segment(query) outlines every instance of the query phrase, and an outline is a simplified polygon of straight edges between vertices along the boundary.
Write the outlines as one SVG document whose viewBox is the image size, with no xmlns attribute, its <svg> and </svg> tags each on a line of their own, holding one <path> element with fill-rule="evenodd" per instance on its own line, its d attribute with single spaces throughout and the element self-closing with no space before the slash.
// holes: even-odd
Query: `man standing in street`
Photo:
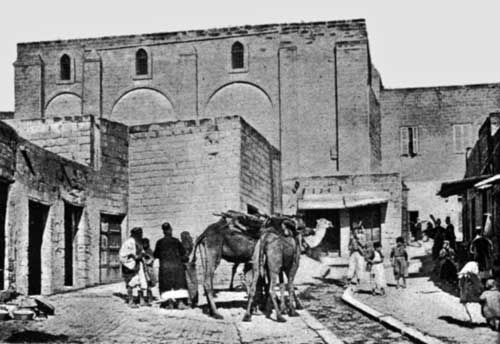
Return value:
<svg viewBox="0 0 500 344">
<path fill-rule="evenodd" d="M 143 263 L 142 262 L 143 255 L 142 240 L 142 228 L 138 227 L 134 227 L 130 233 L 130 237 L 122 245 L 119 252 L 120 261 L 122 265 L 122 273 L 126 286 L 129 306 L 134 308 L 137 307 L 134 303 L 133 296 L 133 292 L 134 288 L 139 288 L 138 294 L 141 306 L 145 306 L 148 305 L 145 299 L 148 286 L 148 281 L 147 281 Z"/>
<path fill-rule="evenodd" d="M 180 309 L 186 308 L 185 302 L 188 298 L 187 286 L 184 263 L 187 259 L 184 247 L 178 239 L 172 236 L 172 227 L 167 221 L 161 225 L 165 237 L 157 241 L 153 256 L 159 260 L 159 284 L 160 298 L 167 300 L 167 307 L 172 308 L 176 306 Z"/>
<path fill-rule="evenodd" d="M 361 231 L 361 224 L 355 226 L 351 232 L 351 236 L 348 247 L 350 253 L 348 270 L 347 275 L 347 279 L 349 284 L 353 284 L 354 281 L 359 287 L 360 280 L 364 265 L 364 254 L 365 246 L 360 243 L 357 231 Z"/>
<path fill-rule="evenodd" d="M 435 220 L 434 237 L 434 241 L 432 249 L 432 255 L 434 260 L 436 260 L 439 258 L 439 254 L 443 246 L 444 240 L 445 230 L 441 225 L 441 221 L 439 218 Z"/>
<path fill-rule="evenodd" d="M 454 226 L 451 224 L 451 220 L 449 216 L 447 216 L 445 220 L 446 225 L 444 239 L 449 241 L 449 246 L 454 250 L 456 250 L 456 238 L 454 230 Z"/>
</svg>

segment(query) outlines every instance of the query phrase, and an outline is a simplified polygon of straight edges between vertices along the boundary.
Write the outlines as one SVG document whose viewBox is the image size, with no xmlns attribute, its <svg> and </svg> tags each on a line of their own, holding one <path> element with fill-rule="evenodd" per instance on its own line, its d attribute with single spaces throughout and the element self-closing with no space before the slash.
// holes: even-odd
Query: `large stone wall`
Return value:
<svg viewBox="0 0 500 344">
<path fill-rule="evenodd" d="M 239 115 L 282 152 L 283 174 L 287 177 L 362 171 L 369 171 L 372 151 L 369 140 L 367 89 L 370 78 L 370 67 L 365 20 L 354 20 L 300 24 L 269 25 L 186 32 L 19 44 L 16 66 L 16 118 L 52 117 L 59 104 L 67 104 L 67 108 L 76 109 L 80 106 L 84 114 L 99 116 L 131 125 L 219 116 Z M 145 49 L 150 57 L 150 74 L 139 77 L 135 75 L 135 54 L 139 48 Z M 231 68 L 231 46 L 238 40 L 245 48 L 245 68 L 235 70 Z M 73 71 L 69 81 L 59 80 L 58 65 L 60 57 L 66 53 L 72 58 Z"/>
<path fill-rule="evenodd" d="M 239 209 L 239 156 L 240 152 L 239 121 L 219 119 L 215 121 L 203 120 L 198 124 L 194 121 L 182 121 L 130 127 L 129 200 L 130 208 L 129 219 L 131 227 L 140 226 L 144 228 L 145 233 L 153 242 L 162 237 L 161 224 L 166 221 L 170 221 L 176 233 L 187 230 L 194 236 L 198 235 L 212 222 L 217 219 L 211 213 L 223 211 L 229 208 Z"/>
<path fill-rule="evenodd" d="M 461 153 L 454 152 L 453 141 L 453 124 L 471 123 L 473 128 L 472 142 L 476 142 L 478 129 L 490 112 L 497 110 L 500 105 L 500 86 L 496 84 L 438 87 L 383 90 L 381 94 L 382 120 L 382 157 L 384 171 L 401 171 L 401 176 L 409 188 L 409 198 L 408 211 L 419 211 L 419 215 L 422 220 L 428 220 L 431 213 L 443 220 L 448 215 L 460 231 L 461 207 L 456 196 L 445 200 L 436 195 L 442 182 L 463 179 L 465 172 L 465 151 Z M 419 153 L 413 157 L 401 156 L 399 130 L 400 126 L 417 126 L 419 130 Z"/>
<path fill-rule="evenodd" d="M 279 193 L 281 181 L 280 160 L 280 155 L 278 150 L 272 146 L 254 129 L 247 125 L 242 125 L 241 140 L 241 156 L 240 168 L 241 178 L 240 184 L 241 196 L 241 209 L 246 211 L 248 205 L 255 207 L 261 212 L 269 214 L 281 212 L 281 196 Z"/>
</svg>

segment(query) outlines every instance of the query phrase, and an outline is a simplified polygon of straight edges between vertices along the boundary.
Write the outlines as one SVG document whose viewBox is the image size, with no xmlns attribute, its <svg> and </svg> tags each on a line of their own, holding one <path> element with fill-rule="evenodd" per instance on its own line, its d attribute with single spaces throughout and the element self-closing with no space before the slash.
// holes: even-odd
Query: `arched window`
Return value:
<svg viewBox="0 0 500 344">
<path fill-rule="evenodd" d="M 235 69 L 244 68 L 244 49 L 243 45 L 239 42 L 235 42 L 232 46 L 231 52 L 232 68 Z"/>
<path fill-rule="evenodd" d="M 139 49 L 136 53 L 136 75 L 147 75 L 148 73 L 148 56 L 147 52 L 143 49 Z"/>
<path fill-rule="evenodd" d="M 60 79 L 63 80 L 70 80 L 71 78 L 71 61 L 70 57 L 66 54 L 64 54 L 60 59 Z"/>
</svg>

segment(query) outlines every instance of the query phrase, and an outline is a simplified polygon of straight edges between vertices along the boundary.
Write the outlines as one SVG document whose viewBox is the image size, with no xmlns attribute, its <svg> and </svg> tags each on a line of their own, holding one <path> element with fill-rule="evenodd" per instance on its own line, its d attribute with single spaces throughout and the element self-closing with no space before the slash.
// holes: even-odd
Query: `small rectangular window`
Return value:
<svg viewBox="0 0 500 344">
<path fill-rule="evenodd" d="M 407 156 L 412 157 L 417 155 L 419 151 L 419 132 L 418 127 L 414 126 L 400 127 L 400 148 L 402 156 Z"/>
<path fill-rule="evenodd" d="M 472 147 L 472 126 L 469 122 L 465 124 L 455 124 L 452 126 L 453 130 L 453 149 L 455 153 L 465 153 L 467 148 Z"/>
</svg>

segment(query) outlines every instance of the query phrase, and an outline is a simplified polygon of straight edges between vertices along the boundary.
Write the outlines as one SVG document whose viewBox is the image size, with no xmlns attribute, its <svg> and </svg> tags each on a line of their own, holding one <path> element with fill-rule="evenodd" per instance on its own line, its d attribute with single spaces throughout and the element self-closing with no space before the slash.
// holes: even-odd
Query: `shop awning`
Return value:
<svg viewBox="0 0 500 344">
<path fill-rule="evenodd" d="M 345 194 L 347 193 L 308 193 L 307 189 L 303 196 L 303 199 L 298 200 L 298 208 L 303 210 L 324 209 L 341 209 L 352 208 L 371 205 L 385 203 L 390 199 L 390 194 L 387 192 L 380 192 L 376 191 L 353 193 Z"/>
<path fill-rule="evenodd" d="M 437 194 L 442 197 L 448 197 L 454 195 L 458 195 L 464 193 L 467 189 L 471 189 L 478 183 L 491 177 L 491 175 L 484 175 L 480 176 L 477 176 L 466 178 L 459 180 L 448 182 L 441 183 L 441 187 Z"/>
<path fill-rule="evenodd" d="M 474 185 L 475 188 L 480 189 L 484 189 L 490 187 L 495 184 L 499 184 L 500 182 L 500 173 L 489 178 L 487 178 L 475 184 Z"/>
</svg>

